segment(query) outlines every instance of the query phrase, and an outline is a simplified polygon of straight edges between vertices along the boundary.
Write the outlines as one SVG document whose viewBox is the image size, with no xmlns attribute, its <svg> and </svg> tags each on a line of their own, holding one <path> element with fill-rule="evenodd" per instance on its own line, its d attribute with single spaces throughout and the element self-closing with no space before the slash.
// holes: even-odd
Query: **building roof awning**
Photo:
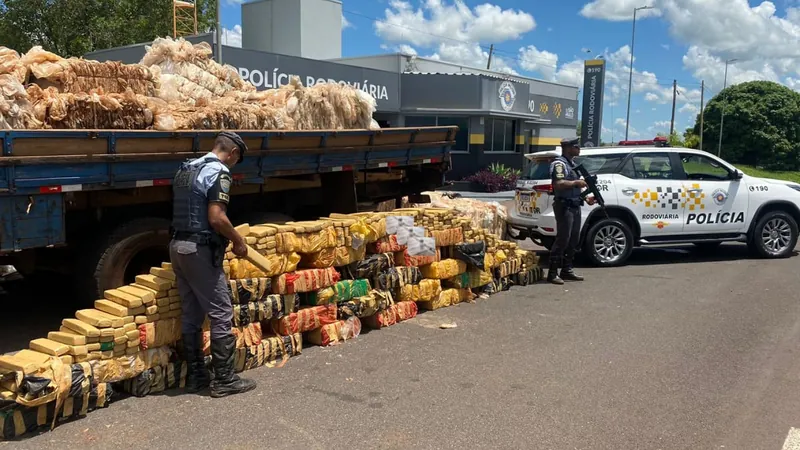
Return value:
<svg viewBox="0 0 800 450">
<path fill-rule="evenodd" d="M 529 81 L 523 80 L 513 76 L 504 76 L 500 74 L 494 74 L 470 72 L 426 72 L 408 71 L 401 74 L 406 75 L 420 75 L 418 76 L 435 75 L 460 76 L 473 76 L 506 81 L 511 81 L 522 84 L 530 84 Z"/>
<path fill-rule="evenodd" d="M 466 115 L 475 115 L 495 117 L 500 117 L 524 119 L 526 123 L 543 124 L 550 123 L 551 119 L 543 119 L 539 114 L 531 114 L 479 109 L 457 108 L 444 108 L 410 107 L 408 108 L 401 108 L 401 112 L 406 113 L 415 113 L 434 114 L 439 115 L 443 114 Z"/>
</svg>

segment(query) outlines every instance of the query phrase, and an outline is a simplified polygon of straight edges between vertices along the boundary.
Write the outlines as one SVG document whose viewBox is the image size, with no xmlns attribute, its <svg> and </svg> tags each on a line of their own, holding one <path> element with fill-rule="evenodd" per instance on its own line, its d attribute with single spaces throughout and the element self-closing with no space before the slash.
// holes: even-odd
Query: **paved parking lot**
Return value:
<svg viewBox="0 0 800 450">
<path fill-rule="evenodd" d="M 245 373 L 260 383 L 255 393 L 218 400 L 177 392 L 140 399 L 123 399 L 78 421 L 60 425 L 55 431 L 6 445 L 18 448 L 42 449 L 136 447 L 151 448 L 363 448 L 712 449 L 781 449 L 791 428 L 800 426 L 800 317 L 798 257 L 774 261 L 750 260 L 743 245 L 724 245 L 713 255 L 700 255 L 690 247 L 677 250 L 637 250 L 629 266 L 611 269 L 581 268 L 588 281 L 559 287 L 543 284 L 503 292 L 489 299 L 436 311 L 332 348 L 309 348 L 281 369 L 259 369 Z M 30 332 L 33 314 L 52 313 L 37 322 L 44 331 L 56 324 L 64 309 L 55 306 L 64 298 L 47 298 L 48 309 L 32 297 L 2 300 L 16 305 L 16 313 L 2 315 L 2 348 L 38 335 Z M 456 322 L 456 329 L 439 329 L 444 322 Z"/>
</svg>

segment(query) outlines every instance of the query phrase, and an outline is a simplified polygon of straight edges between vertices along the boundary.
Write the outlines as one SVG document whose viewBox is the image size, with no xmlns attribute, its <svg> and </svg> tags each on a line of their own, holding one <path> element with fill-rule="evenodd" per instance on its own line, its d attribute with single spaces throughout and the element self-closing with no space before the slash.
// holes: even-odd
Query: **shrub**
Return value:
<svg viewBox="0 0 800 450">
<path fill-rule="evenodd" d="M 493 193 L 497 192 L 513 190 L 516 186 L 519 175 L 513 171 L 510 171 L 506 173 L 494 173 L 491 168 L 482 170 L 471 176 L 465 178 L 465 181 L 478 184 L 487 192 Z"/>
</svg>

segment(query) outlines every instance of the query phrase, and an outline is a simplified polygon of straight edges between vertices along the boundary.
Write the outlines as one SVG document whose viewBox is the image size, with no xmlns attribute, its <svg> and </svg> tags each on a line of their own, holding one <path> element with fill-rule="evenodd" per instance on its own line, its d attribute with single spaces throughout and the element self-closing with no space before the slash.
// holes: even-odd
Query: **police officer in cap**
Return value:
<svg viewBox="0 0 800 450">
<path fill-rule="evenodd" d="M 173 184 L 173 236 L 170 245 L 170 257 L 182 302 L 182 338 L 189 367 L 186 388 L 188 392 L 198 392 L 211 385 L 211 397 L 220 397 L 250 391 L 256 387 L 255 381 L 239 378 L 234 371 L 235 338 L 231 330 L 233 311 L 232 302 L 222 263 L 227 245 L 232 241 L 234 254 L 240 257 L 246 256 L 247 247 L 244 239 L 235 229 L 226 214 L 232 184 L 231 169 L 244 158 L 247 147 L 239 135 L 229 132 L 221 132 L 217 137 L 212 151 L 200 158 L 184 162 L 175 176 Z M 214 377 L 212 382 L 204 363 L 202 327 L 207 314 L 210 321 L 212 362 Z"/>
<path fill-rule="evenodd" d="M 579 243 L 581 224 L 581 207 L 583 202 L 580 197 L 581 191 L 588 186 L 585 181 L 581 179 L 575 169 L 573 159 L 580 154 L 579 138 L 561 140 L 562 154 L 551 163 L 550 174 L 554 191 L 554 203 L 553 208 L 557 225 L 557 235 L 550 253 L 550 266 L 547 279 L 550 283 L 562 285 L 565 281 L 583 281 L 584 278 L 576 274 L 573 269 L 573 260 Z M 594 204 L 594 196 L 588 196 L 585 200 L 590 204 Z M 561 268 L 560 277 L 558 272 Z"/>
</svg>

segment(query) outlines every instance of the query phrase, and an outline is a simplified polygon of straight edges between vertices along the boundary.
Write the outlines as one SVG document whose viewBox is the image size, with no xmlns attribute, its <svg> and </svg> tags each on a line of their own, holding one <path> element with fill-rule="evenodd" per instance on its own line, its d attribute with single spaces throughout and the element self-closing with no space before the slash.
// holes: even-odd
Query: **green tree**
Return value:
<svg viewBox="0 0 800 450">
<path fill-rule="evenodd" d="M 582 127 L 582 123 L 579 119 L 577 122 L 576 133 L 577 136 L 581 136 Z"/>
<path fill-rule="evenodd" d="M 716 155 L 720 129 L 721 112 L 725 111 L 721 156 L 730 162 L 761 167 L 768 169 L 793 170 L 800 170 L 800 95 L 788 88 L 777 83 L 765 81 L 754 81 L 731 86 L 722 91 L 709 102 L 704 111 L 704 148 Z M 692 132 L 699 135 L 699 121 Z"/>
<path fill-rule="evenodd" d="M 145 42 L 172 34 L 172 0 L 2 0 L 0 4 L 0 44 L 24 53 L 36 44 L 63 57 L 80 56 L 91 51 Z M 198 32 L 208 32 L 214 25 L 216 13 L 215 0 L 197 0 L 198 14 Z"/>
<path fill-rule="evenodd" d="M 687 128 L 683 135 L 684 142 L 683 146 L 687 148 L 699 149 L 699 135 L 695 134 L 694 128 Z"/>
</svg>

